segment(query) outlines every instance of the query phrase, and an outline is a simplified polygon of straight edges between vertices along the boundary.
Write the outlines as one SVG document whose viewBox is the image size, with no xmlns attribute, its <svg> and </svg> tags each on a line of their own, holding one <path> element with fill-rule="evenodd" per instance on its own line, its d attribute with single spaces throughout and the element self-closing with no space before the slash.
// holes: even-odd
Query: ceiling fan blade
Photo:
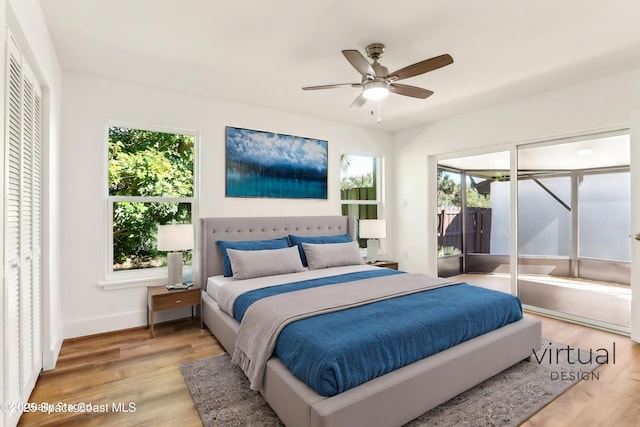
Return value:
<svg viewBox="0 0 640 427">
<path fill-rule="evenodd" d="M 416 98 L 425 99 L 433 94 L 433 92 L 429 90 L 414 86 L 406 85 L 402 84 L 392 83 L 389 87 L 390 92 L 401 95 L 408 96 Z"/>
<path fill-rule="evenodd" d="M 354 100 L 350 108 L 358 108 L 365 104 L 367 101 L 367 100 L 362 93 Z"/>
<path fill-rule="evenodd" d="M 401 80 L 429 72 L 453 63 L 453 58 L 447 54 L 442 55 L 425 60 L 419 62 L 408 66 L 389 74 L 388 78 L 393 81 Z"/>
<path fill-rule="evenodd" d="M 343 84 L 337 84 L 323 85 L 315 86 L 303 87 L 302 90 L 313 90 L 330 89 L 342 87 L 346 86 L 355 87 L 361 87 L 361 83 L 345 83 Z"/>
<path fill-rule="evenodd" d="M 349 62 L 360 74 L 364 76 L 368 75 L 376 77 L 375 72 L 371 65 L 363 55 L 357 50 L 342 50 L 342 52 L 345 57 Z"/>
</svg>

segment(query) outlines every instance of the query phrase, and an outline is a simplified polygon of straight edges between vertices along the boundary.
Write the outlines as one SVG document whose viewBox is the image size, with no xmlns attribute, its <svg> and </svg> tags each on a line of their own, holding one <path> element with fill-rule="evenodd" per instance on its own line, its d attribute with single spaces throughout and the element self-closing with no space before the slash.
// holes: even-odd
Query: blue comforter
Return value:
<svg viewBox="0 0 640 427">
<path fill-rule="evenodd" d="M 522 309 L 519 299 L 508 294 L 464 284 L 458 284 L 394 298 L 342 311 L 325 314 L 296 321 L 285 327 L 278 338 L 274 353 L 292 373 L 321 395 L 330 396 L 340 393 L 365 382 L 522 318 Z M 267 294 L 293 290 L 298 287 L 321 286 L 329 283 L 319 280 L 271 287 Z M 395 270 L 381 269 L 371 274 L 375 276 L 388 275 L 392 281 Z M 351 274 L 331 277 L 330 282 L 356 280 Z M 255 290 L 246 294 L 254 294 L 248 299 L 255 299 Z"/>
</svg>

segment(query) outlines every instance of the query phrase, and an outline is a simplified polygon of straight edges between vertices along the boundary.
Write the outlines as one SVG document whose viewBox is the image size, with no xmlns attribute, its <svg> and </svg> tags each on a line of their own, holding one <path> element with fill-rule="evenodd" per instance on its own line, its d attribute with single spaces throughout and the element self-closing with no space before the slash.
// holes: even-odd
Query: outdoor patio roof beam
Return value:
<svg viewBox="0 0 640 427">
<path fill-rule="evenodd" d="M 571 207 L 568 205 L 558 196 L 542 183 L 536 178 L 530 175 L 529 177 L 539 186 L 568 211 L 571 212 Z"/>
</svg>

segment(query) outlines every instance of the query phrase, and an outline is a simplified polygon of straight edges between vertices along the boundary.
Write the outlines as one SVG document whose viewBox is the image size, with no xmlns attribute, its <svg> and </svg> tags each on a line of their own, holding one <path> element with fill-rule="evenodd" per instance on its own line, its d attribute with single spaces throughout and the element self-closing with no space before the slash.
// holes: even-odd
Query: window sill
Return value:
<svg viewBox="0 0 640 427">
<path fill-rule="evenodd" d="M 140 287 L 159 286 L 167 284 L 167 275 L 163 276 L 158 276 L 138 278 L 128 278 L 104 280 L 97 284 L 102 290 L 107 291 Z"/>
<path fill-rule="evenodd" d="M 159 286 L 166 285 L 168 280 L 168 272 L 167 267 L 159 267 L 151 269 L 113 272 L 107 273 L 105 279 L 97 283 L 97 286 L 106 291 L 140 287 Z M 188 264 L 183 267 L 183 280 L 192 281 L 192 265 Z"/>
</svg>

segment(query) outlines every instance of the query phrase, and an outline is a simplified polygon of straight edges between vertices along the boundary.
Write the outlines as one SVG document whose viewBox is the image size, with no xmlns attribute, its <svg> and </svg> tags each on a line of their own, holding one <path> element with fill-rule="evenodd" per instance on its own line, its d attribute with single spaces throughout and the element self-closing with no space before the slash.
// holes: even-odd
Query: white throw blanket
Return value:
<svg viewBox="0 0 640 427">
<path fill-rule="evenodd" d="M 272 296 L 253 303 L 245 313 L 236 340 L 232 361 L 243 369 L 250 382 L 250 389 L 261 390 L 267 361 L 271 356 L 279 333 L 286 325 L 297 320 L 325 313 L 347 309 L 391 298 L 449 285 L 455 283 L 441 278 L 406 273 L 391 276 L 379 277 L 332 285 L 328 285 Z"/>
</svg>

